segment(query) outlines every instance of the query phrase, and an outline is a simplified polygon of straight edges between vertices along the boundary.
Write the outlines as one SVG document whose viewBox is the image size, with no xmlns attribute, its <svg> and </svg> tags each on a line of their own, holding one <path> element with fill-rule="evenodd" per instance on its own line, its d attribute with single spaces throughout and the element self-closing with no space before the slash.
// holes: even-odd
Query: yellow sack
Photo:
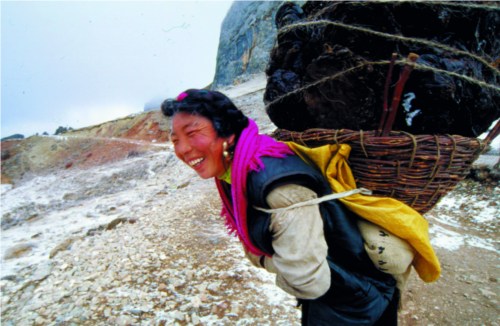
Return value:
<svg viewBox="0 0 500 326">
<path fill-rule="evenodd" d="M 416 251 L 415 259 L 412 264 L 422 280 L 426 282 L 432 282 L 439 278 L 441 271 L 438 259 L 430 243 L 428 231 L 428 223 L 422 215 L 407 205 L 395 199 L 388 197 L 379 197 L 357 194 L 339 199 L 346 207 L 361 217 L 384 228 L 395 235 L 407 241 Z M 318 168 L 328 180 L 333 191 L 339 193 L 357 188 L 353 174 L 347 162 L 351 149 L 348 144 L 332 145 L 326 145 L 314 148 L 308 148 L 292 142 L 285 142 L 293 151 L 306 162 Z"/>
</svg>

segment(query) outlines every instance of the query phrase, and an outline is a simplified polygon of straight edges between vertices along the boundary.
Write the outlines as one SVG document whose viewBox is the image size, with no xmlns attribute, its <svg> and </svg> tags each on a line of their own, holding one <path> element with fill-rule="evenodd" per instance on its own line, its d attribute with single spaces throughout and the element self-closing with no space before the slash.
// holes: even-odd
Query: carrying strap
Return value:
<svg viewBox="0 0 500 326">
<path fill-rule="evenodd" d="M 269 209 L 253 206 L 254 209 L 267 213 L 272 214 L 283 212 L 292 209 L 301 207 L 314 205 L 331 200 L 347 197 L 356 194 L 372 195 L 372 191 L 368 189 L 364 188 L 358 188 L 338 193 L 334 193 L 302 202 L 296 203 L 289 206 L 273 209 Z"/>
</svg>

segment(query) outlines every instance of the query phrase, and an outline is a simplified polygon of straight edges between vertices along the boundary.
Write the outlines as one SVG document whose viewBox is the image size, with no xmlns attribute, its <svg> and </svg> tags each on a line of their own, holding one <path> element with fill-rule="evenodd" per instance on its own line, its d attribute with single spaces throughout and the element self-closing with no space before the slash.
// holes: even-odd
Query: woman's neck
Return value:
<svg viewBox="0 0 500 326">
<path fill-rule="evenodd" d="M 229 184 L 231 184 L 231 166 L 230 164 L 228 168 L 224 173 L 224 174 L 218 177 L 220 180 L 224 181 Z"/>
</svg>

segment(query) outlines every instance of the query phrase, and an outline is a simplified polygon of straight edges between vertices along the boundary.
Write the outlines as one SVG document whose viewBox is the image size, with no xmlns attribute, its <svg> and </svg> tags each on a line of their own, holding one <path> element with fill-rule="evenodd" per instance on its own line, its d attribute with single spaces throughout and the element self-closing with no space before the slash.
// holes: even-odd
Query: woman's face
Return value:
<svg viewBox="0 0 500 326">
<path fill-rule="evenodd" d="M 171 140 L 174 145 L 175 153 L 177 157 L 195 170 L 201 178 L 205 179 L 209 178 L 222 176 L 226 170 L 227 165 L 224 161 L 223 152 L 223 144 L 225 140 L 229 143 L 235 138 L 232 136 L 227 139 L 218 136 L 210 120 L 202 116 L 183 112 L 179 112 L 174 115 L 172 121 L 172 127 Z"/>
</svg>

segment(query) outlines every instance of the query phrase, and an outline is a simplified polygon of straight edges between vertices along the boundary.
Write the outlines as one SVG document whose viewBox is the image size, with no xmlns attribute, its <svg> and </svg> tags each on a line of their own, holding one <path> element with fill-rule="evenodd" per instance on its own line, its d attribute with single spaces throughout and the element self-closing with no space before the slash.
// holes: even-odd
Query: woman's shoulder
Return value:
<svg viewBox="0 0 500 326">
<path fill-rule="evenodd" d="M 318 193 L 323 189 L 324 179 L 320 172 L 314 167 L 306 163 L 299 157 L 295 155 L 290 155 L 282 158 L 268 157 L 262 157 L 262 162 L 264 163 L 264 167 L 258 171 L 254 171 L 249 174 L 247 180 L 247 188 L 250 193 L 265 195 L 277 186 L 285 184 L 297 184 L 308 187 Z"/>
<path fill-rule="evenodd" d="M 316 174 L 320 171 L 315 170 L 317 169 L 304 161 L 298 156 L 296 155 L 288 155 L 284 157 L 261 157 L 264 167 L 258 171 L 253 172 L 254 176 L 259 176 L 263 178 L 270 179 L 277 179 L 288 176 L 306 174 L 311 175 Z"/>
</svg>

